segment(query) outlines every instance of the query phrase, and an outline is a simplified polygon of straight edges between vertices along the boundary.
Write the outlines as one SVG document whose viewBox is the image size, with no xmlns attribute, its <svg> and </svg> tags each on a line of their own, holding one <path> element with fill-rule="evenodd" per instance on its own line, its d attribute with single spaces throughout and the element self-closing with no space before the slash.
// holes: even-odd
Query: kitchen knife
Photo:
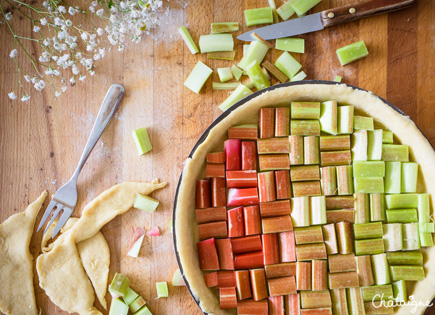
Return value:
<svg viewBox="0 0 435 315">
<path fill-rule="evenodd" d="M 398 10 L 411 6 L 416 0 L 368 0 L 365 1 L 331 9 L 302 17 L 260 28 L 250 31 L 238 36 L 238 40 L 249 41 L 253 41 L 251 34 L 254 32 L 264 39 L 267 40 L 298 35 L 316 31 L 332 26 L 352 21 L 363 18 Z"/>
</svg>

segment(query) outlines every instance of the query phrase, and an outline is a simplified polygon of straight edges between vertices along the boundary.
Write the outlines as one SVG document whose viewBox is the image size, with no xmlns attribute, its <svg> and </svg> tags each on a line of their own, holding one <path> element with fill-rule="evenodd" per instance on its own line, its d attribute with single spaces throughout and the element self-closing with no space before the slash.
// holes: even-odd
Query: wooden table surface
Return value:
<svg viewBox="0 0 435 315">
<path fill-rule="evenodd" d="M 153 194 L 162 203 L 153 215 L 134 209 L 108 223 L 102 230 L 111 249 L 110 280 L 116 271 L 129 276 L 133 288 L 144 296 L 153 314 L 201 314 L 185 288 L 170 288 L 170 298 L 156 300 L 155 281 L 169 281 L 177 267 L 169 225 L 172 214 L 173 198 L 182 164 L 199 136 L 221 112 L 216 108 L 227 95 L 227 91 L 212 91 L 210 79 L 199 96 L 183 87 L 183 82 L 197 61 L 201 60 L 213 68 L 231 66 L 233 62 L 207 60 L 205 55 L 191 55 L 177 33 L 177 27 L 187 25 L 196 43 L 201 34 L 209 34 L 210 22 L 239 21 L 242 33 L 247 30 L 243 18 L 243 9 L 268 6 L 267 0 L 194 0 L 190 1 L 170 0 L 168 15 L 162 15 L 163 24 L 155 33 L 154 40 L 149 38 L 138 45 L 131 44 L 125 52 L 111 52 L 98 66 L 96 76 L 69 89 L 58 101 L 49 92 L 33 93 L 31 101 L 27 103 L 8 100 L 7 94 L 15 85 L 16 71 L 13 62 L 7 55 L 12 48 L 12 41 L 4 26 L 0 25 L 0 40 L 3 54 L 0 71 L 0 162 L 0 222 L 23 209 L 45 189 L 51 194 L 69 179 L 78 161 L 106 90 L 113 83 L 122 83 L 126 89 L 126 95 L 118 112 L 98 143 L 81 173 L 78 184 L 79 200 L 74 215 L 79 216 L 84 205 L 105 189 L 123 181 L 150 181 L 156 177 L 168 182 L 167 188 Z M 333 80 L 337 74 L 343 76 L 343 82 L 369 90 L 396 105 L 414 120 L 431 142 L 435 146 L 435 76 L 435 1 L 420 0 L 412 8 L 343 25 L 305 35 L 306 53 L 302 55 L 293 54 L 301 63 L 309 79 Z M 126 256 L 129 227 L 139 225 L 149 228 L 158 225 L 164 234 L 160 237 L 146 238 L 139 259 Z M 338 64 L 335 49 L 359 40 L 364 40 L 370 53 L 367 58 L 343 67 Z M 131 135 L 132 129 L 148 127 L 153 145 L 153 151 L 139 158 Z M 34 282 L 38 305 L 45 314 L 66 314 L 49 301 L 40 287 L 35 273 Z M 315 12 L 351 2 L 347 0 L 324 0 L 315 8 Z M 31 245 L 31 251 L 36 259 L 40 251 L 41 233 L 35 233 Z M 238 60 L 242 54 L 242 42 L 235 40 Z M 280 54 L 277 50 L 266 57 L 274 61 Z M 23 24 L 22 29 L 31 34 L 31 25 Z M 215 72 L 212 80 L 219 80 Z"/>
</svg>

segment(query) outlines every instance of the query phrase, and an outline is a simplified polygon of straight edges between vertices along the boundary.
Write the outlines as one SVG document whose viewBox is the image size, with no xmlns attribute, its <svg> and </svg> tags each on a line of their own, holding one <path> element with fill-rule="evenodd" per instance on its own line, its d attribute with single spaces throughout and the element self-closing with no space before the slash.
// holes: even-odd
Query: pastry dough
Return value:
<svg viewBox="0 0 435 315">
<path fill-rule="evenodd" d="M 0 311 L 6 314 L 21 315 L 38 315 L 35 299 L 33 283 L 33 257 L 29 250 L 29 246 L 35 223 L 36 217 L 48 193 L 44 191 L 37 200 L 28 206 L 25 211 L 11 216 L 0 225 Z"/>
<path fill-rule="evenodd" d="M 229 312 L 219 308 L 219 300 L 212 290 L 206 287 L 203 275 L 199 267 L 196 245 L 198 240 L 196 219 L 194 214 L 195 202 L 193 195 L 196 180 L 204 174 L 206 154 L 210 152 L 222 151 L 228 128 L 234 125 L 258 122 L 258 112 L 261 107 L 289 106 L 291 101 L 316 101 L 335 100 L 342 104 L 349 104 L 355 106 L 355 113 L 373 117 L 378 124 L 392 131 L 400 142 L 410 146 L 410 158 L 420 164 L 419 184 L 418 192 L 425 191 L 435 197 L 435 153 L 431 145 L 411 120 L 383 102 L 380 98 L 368 92 L 352 88 L 344 84 L 306 84 L 308 83 L 279 87 L 271 91 L 265 92 L 235 109 L 211 129 L 206 138 L 196 149 L 192 157 L 187 160 L 183 169 L 174 217 L 176 246 L 184 276 L 187 281 L 192 293 L 203 311 L 213 314 L 229 314 Z M 415 288 L 408 287 L 409 293 L 414 295 L 414 301 L 430 302 L 435 294 L 435 268 L 429 268 L 429 264 L 435 262 L 435 246 L 422 250 L 425 257 L 426 277 L 423 281 L 415 283 Z M 396 309 L 396 314 L 406 315 L 411 313 L 412 307 L 401 307 Z M 425 311 L 426 307 L 419 306 L 414 314 L 421 314 Z"/>
</svg>

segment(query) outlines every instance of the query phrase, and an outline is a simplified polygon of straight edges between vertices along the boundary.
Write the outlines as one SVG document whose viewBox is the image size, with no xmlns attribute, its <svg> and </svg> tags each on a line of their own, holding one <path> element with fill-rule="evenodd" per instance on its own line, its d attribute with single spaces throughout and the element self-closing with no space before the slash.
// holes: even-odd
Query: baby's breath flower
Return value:
<svg viewBox="0 0 435 315">
<path fill-rule="evenodd" d="M 15 93 L 14 92 L 10 92 L 9 94 L 8 92 L 8 97 L 13 100 L 15 100 L 17 97 Z"/>
<path fill-rule="evenodd" d="M 101 17 L 104 13 L 104 9 L 100 9 L 96 11 L 96 15 Z"/>
<path fill-rule="evenodd" d="M 100 36 L 102 36 L 104 34 L 104 30 L 102 28 L 98 28 L 97 30 L 97 34 Z"/>
<path fill-rule="evenodd" d="M 66 13 L 66 9 L 65 6 L 60 5 L 59 7 L 58 5 L 58 8 L 59 12 L 64 13 Z"/>
<path fill-rule="evenodd" d="M 90 12 L 94 13 L 95 12 L 95 8 L 92 6 L 90 6 L 89 9 Z"/>
<path fill-rule="evenodd" d="M 98 5 L 98 1 L 94 1 L 90 4 L 94 7 L 96 7 Z"/>
<path fill-rule="evenodd" d="M 13 16 L 11 12 L 9 12 L 5 14 L 5 16 L 6 20 L 10 21 L 11 20 Z"/>
<path fill-rule="evenodd" d="M 26 102 L 30 99 L 30 95 L 26 95 L 26 94 L 22 96 L 21 101 Z"/>
<path fill-rule="evenodd" d="M 71 6 L 71 7 L 68 8 L 68 12 L 70 15 L 74 15 L 78 10 Z"/>
<path fill-rule="evenodd" d="M 55 97 L 59 97 L 61 94 L 61 92 L 57 91 L 55 91 Z"/>
<path fill-rule="evenodd" d="M 42 29 L 40 27 L 35 25 L 33 28 L 33 32 L 38 32 Z"/>
<path fill-rule="evenodd" d="M 84 81 L 86 78 L 86 76 L 82 75 L 80 75 L 79 79 L 80 81 Z"/>
<path fill-rule="evenodd" d="M 44 18 L 40 19 L 41 26 L 42 25 L 44 26 L 47 25 L 47 21 L 46 18 Z"/>
<path fill-rule="evenodd" d="M 18 53 L 17 54 L 17 49 L 14 49 L 10 52 L 9 57 L 11 58 L 15 58 L 16 57 Z"/>
</svg>

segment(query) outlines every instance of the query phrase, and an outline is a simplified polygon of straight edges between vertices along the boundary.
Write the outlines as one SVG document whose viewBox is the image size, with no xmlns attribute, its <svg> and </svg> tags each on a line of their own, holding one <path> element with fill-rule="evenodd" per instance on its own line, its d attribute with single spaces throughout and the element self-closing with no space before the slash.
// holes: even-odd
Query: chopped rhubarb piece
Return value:
<svg viewBox="0 0 435 315">
<path fill-rule="evenodd" d="M 382 129 L 378 129 L 374 130 L 368 131 L 368 160 L 381 160 L 382 154 L 383 133 Z"/>
<path fill-rule="evenodd" d="M 407 145 L 389 144 L 383 144 L 382 149 L 382 160 L 385 161 L 392 162 L 396 161 L 407 162 L 409 161 L 409 148 Z"/>
<path fill-rule="evenodd" d="M 257 187 L 257 172 L 253 170 L 247 170 L 245 171 L 227 171 L 226 174 L 226 184 L 228 188 L 238 188 Z"/>
<path fill-rule="evenodd" d="M 307 290 L 311 290 L 311 283 L 312 285 L 311 277 L 312 271 L 311 262 L 304 262 L 298 261 L 296 264 L 296 275 L 297 289 L 298 291 Z"/>
<path fill-rule="evenodd" d="M 211 222 L 222 221 L 226 221 L 227 219 L 227 212 L 225 207 L 220 207 L 216 208 L 211 208 L 197 209 L 195 210 L 197 221 L 198 224 Z"/>
<path fill-rule="evenodd" d="M 354 130 L 374 130 L 374 119 L 371 117 L 359 116 L 355 115 L 354 118 Z"/>
<path fill-rule="evenodd" d="M 279 263 L 279 252 L 278 239 L 277 234 L 263 234 L 262 237 L 262 245 L 264 257 L 264 265 L 270 265 Z"/>
<path fill-rule="evenodd" d="M 309 227 L 303 227 L 295 228 L 294 230 L 296 242 L 296 244 L 301 244 L 316 243 L 323 242 L 323 234 L 321 226 L 311 226 Z"/>
<path fill-rule="evenodd" d="M 296 227 L 309 226 L 310 224 L 310 216 L 309 197 L 303 196 L 305 197 L 300 197 L 292 198 L 291 201 L 291 210 L 292 208 L 291 216 L 293 224 Z"/>
<path fill-rule="evenodd" d="M 237 307 L 237 314 L 244 315 L 269 315 L 268 306 L 268 301 L 266 300 L 256 301 L 249 299 L 251 300 L 240 301 L 238 302 Z"/>
<path fill-rule="evenodd" d="M 418 206 L 418 198 L 419 198 L 417 194 L 394 194 L 390 195 L 386 195 L 385 197 L 385 201 L 387 209 L 391 209 L 410 208 L 417 208 Z"/>
<path fill-rule="evenodd" d="M 362 177 L 360 178 L 354 178 L 354 188 L 356 193 L 360 192 L 365 193 L 384 193 L 384 182 L 383 177 Z"/>
<path fill-rule="evenodd" d="M 352 166 L 348 165 L 344 165 L 342 166 L 337 166 L 336 171 L 337 169 L 337 180 L 338 194 L 341 195 L 349 195 L 353 194 L 353 183 L 352 170 Z"/>
<path fill-rule="evenodd" d="M 299 165 L 304 164 L 304 140 L 303 136 L 297 135 L 291 135 L 290 137 L 289 135 L 290 149 L 290 164 L 293 165 Z"/>
<path fill-rule="evenodd" d="M 355 203 L 355 222 L 356 224 L 367 223 L 370 221 L 370 203 L 369 194 L 361 193 L 357 193 L 354 195 Z"/>
<path fill-rule="evenodd" d="M 282 83 L 283 83 L 289 80 L 288 79 L 286 75 L 273 64 L 269 61 L 268 60 L 264 60 L 261 65 L 263 67 L 269 72 L 278 80 Z M 289 111 L 287 114 L 288 118 L 286 118 L 289 119 Z M 287 136 L 289 135 L 289 131 L 287 131 Z M 276 134 L 275 132 L 275 136 L 280 136 Z M 288 120 L 288 125 L 289 123 L 289 121 L 290 120 Z M 286 127 L 288 127 L 289 130 L 289 125 Z M 277 119 L 276 122 L 277 123 L 278 123 Z M 276 128 L 275 131 L 277 130 Z"/>
<path fill-rule="evenodd" d="M 204 273 L 205 282 L 207 287 L 216 287 L 218 283 L 217 274 L 217 272 L 213 272 L 205 274 Z"/>
<path fill-rule="evenodd" d="M 230 206 L 247 206 L 254 205 L 259 203 L 258 192 L 257 188 L 232 188 L 228 190 L 228 194 L 227 205 Z"/>
<path fill-rule="evenodd" d="M 354 230 L 354 236 L 356 240 L 362 239 L 366 239 L 381 238 L 383 235 L 383 226 L 382 222 L 370 222 L 372 223 L 354 224 L 353 228 Z"/>
<path fill-rule="evenodd" d="M 236 308 L 237 306 L 237 299 L 236 292 L 235 288 L 231 287 L 232 288 L 220 288 L 219 290 L 220 304 L 220 308 L 223 309 L 227 309 Z"/>
<path fill-rule="evenodd" d="M 229 170 L 240 170 L 241 168 L 241 140 L 239 139 L 229 139 L 224 142 L 224 146 L 226 157 L 226 169 Z"/>
<path fill-rule="evenodd" d="M 415 193 L 417 189 L 418 166 L 418 163 L 414 162 L 403 162 L 401 166 L 402 166 L 401 173 L 401 192 L 404 193 Z"/>
<path fill-rule="evenodd" d="M 342 254 L 348 254 L 353 252 L 353 241 L 352 224 L 348 222 L 340 222 L 336 223 L 336 232 L 338 241 L 339 249 L 339 253 Z"/>
<path fill-rule="evenodd" d="M 289 161 L 289 155 L 287 154 L 277 154 L 273 155 L 260 155 L 259 158 L 259 165 L 260 171 L 281 170 L 285 170 L 289 169 L 290 164 Z"/>
<path fill-rule="evenodd" d="M 354 197 L 352 196 L 338 196 L 336 197 L 326 197 L 325 200 L 326 204 L 326 208 L 327 210 L 340 209 L 353 208 L 354 206 Z"/>
<path fill-rule="evenodd" d="M 290 109 L 287 107 L 282 107 L 280 108 L 276 108 L 275 111 L 275 137 L 285 137 L 289 136 L 290 128 Z M 272 63 L 270 65 L 274 67 Z"/>
<path fill-rule="evenodd" d="M 275 171 L 276 200 L 277 199 L 290 199 L 291 197 L 291 191 L 290 178 L 289 171 L 285 170 L 280 170 L 282 171 Z"/>
<path fill-rule="evenodd" d="M 127 276 L 124 275 L 119 273 L 116 273 L 113 278 L 111 283 L 109 286 L 109 291 L 112 295 L 113 296 L 122 297 L 124 298 L 127 294 L 130 282 L 130 281 Z"/>
<path fill-rule="evenodd" d="M 225 164 L 213 164 L 207 163 L 206 166 L 206 170 L 205 177 L 208 178 L 218 177 L 221 178 L 225 178 Z"/>
<path fill-rule="evenodd" d="M 186 286 L 185 282 L 181 273 L 180 269 L 178 269 L 174 272 L 171 283 L 173 287 L 174 286 Z M 130 289 L 132 292 L 136 294 L 135 292 Z M 126 304 L 130 304 L 128 303 L 126 302 Z"/>
<path fill-rule="evenodd" d="M 367 153 L 368 151 L 368 131 L 366 130 L 361 130 L 354 132 L 352 135 L 352 160 L 357 161 L 367 161 L 368 157 Z"/>
<path fill-rule="evenodd" d="M 327 223 L 336 223 L 344 221 L 345 222 L 354 223 L 355 219 L 355 213 L 354 209 L 345 209 L 341 210 L 328 210 L 326 211 L 326 215 Z"/>
<path fill-rule="evenodd" d="M 328 167 L 324 167 L 320 168 L 321 178 L 321 184 L 323 195 L 328 196 L 337 194 L 337 182 L 336 167 L 334 166 L 330 166 Z"/>
<path fill-rule="evenodd" d="M 296 276 L 296 263 L 294 262 L 291 262 L 287 263 L 282 263 L 271 265 L 266 265 L 265 268 L 266 276 L 268 279 L 285 277 L 292 276 Z"/>
<path fill-rule="evenodd" d="M 379 314 L 385 314 L 383 315 L 390 314 L 394 314 L 394 308 L 388 305 L 389 301 L 384 301 L 383 305 L 382 302 L 377 302 L 373 303 L 371 300 L 370 302 L 364 302 L 364 314 L 372 315 Z"/>
<path fill-rule="evenodd" d="M 161 234 L 160 235 L 160 230 L 158 226 L 157 226 L 153 228 L 149 231 L 148 235 L 149 234 L 151 236 L 160 236 Z"/>
<path fill-rule="evenodd" d="M 210 238 L 224 238 L 228 237 L 227 225 L 227 221 L 219 221 L 215 222 L 212 222 L 200 224 L 198 226 L 198 235 L 200 240 L 204 240 Z"/>
<path fill-rule="evenodd" d="M 236 283 L 236 287 L 237 291 L 238 299 L 241 300 L 247 299 L 252 297 L 250 280 L 249 271 L 247 270 L 242 270 L 238 271 L 235 271 Z"/>
<path fill-rule="evenodd" d="M 239 254 L 243 253 L 261 251 L 263 247 L 261 240 L 260 235 L 252 235 L 254 236 L 249 236 L 231 239 L 232 246 L 232 250 L 234 254 Z"/>
<path fill-rule="evenodd" d="M 270 279 L 268 281 L 269 292 L 270 296 L 278 296 L 292 294 L 297 294 L 295 277 L 293 276 L 288 276 L 290 277 L 286 277 Z"/>
<path fill-rule="evenodd" d="M 266 154 L 285 153 L 289 153 L 290 148 L 290 144 L 289 143 L 288 138 L 284 138 L 283 137 L 279 138 L 275 138 L 259 139 L 257 141 L 258 153 L 261 154 Z"/>
<path fill-rule="evenodd" d="M 206 159 L 207 163 L 214 163 L 218 164 L 221 163 L 225 163 L 225 152 L 214 152 L 216 153 L 211 153 L 207 154 Z"/>
<path fill-rule="evenodd" d="M 401 190 L 401 171 L 402 167 L 401 166 L 402 162 L 385 162 L 385 193 L 394 194 L 400 194 Z"/>
<path fill-rule="evenodd" d="M 252 141 L 242 141 L 241 146 L 242 169 L 243 170 L 257 170 L 257 157 L 256 142 Z"/>
<path fill-rule="evenodd" d="M 293 182 L 292 184 L 292 188 L 294 197 L 311 196 L 317 196 L 321 195 L 321 190 L 320 181 L 306 181 L 302 182 Z"/>
<path fill-rule="evenodd" d="M 394 281 L 404 280 L 409 281 L 421 281 L 425 279 L 425 272 L 423 266 L 390 266 L 390 270 L 391 278 Z"/>
<path fill-rule="evenodd" d="M 268 300 L 269 306 L 269 314 L 272 315 L 284 315 L 284 296 L 269 296 Z"/>
<path fill-rule="evenodd" d="M 336 50 L 337 55 L 341 65 L 343 66 L 354 61 L 367 56 L 369 54 L 366 46 L 364 42 L 365 41 L 359 41 L 340 48 Z"/>
<path fill-rule="evenodd" d="M 286 232 L 279 233 L 279 242 L 280 258 L 280 262 L 291 262 L 296 261 L 296 255 L 294 231 L 288 231 Z"/>
<path fill-rule="evenodd" d="M 337 254 L 338 252 L 338 245 L 336 235 L 335 226 L 332 222 L 332 224 L 323 225 L 322 228 L 324 240 L 328 255 Z"/>
<path fill-rule="evenodd" d="M 362 286 L 366 287 L 375 284 L 374 277 L 372 269 L 371 259 L 369 255 L 365 255 L 361 256 L 356 256 L 357 270 L 359 281 L 359 285 Z"/>
<path fill-rule="evenodd" d="M 217 250 L 219 259 L 220 267 L 221 270 L 234 270 L 234 259 L 232 245 L 231 239 L 227 238 L 225 239 L 217 239 L 216 238 L 215 243 Z"/>
<path fill-rule="evenodd" d="M 390 223 L 411 223 L 416 222 L 418 221 L 416 209 L 396 209 L 394 210 L 387 210 L 386 212 L 387 222 Z"/>
<path fill-rule="evenodd" d="M 299 294 L 301 294 L 301 305 L 303 309 L 317 309 L 331 307 L 332 303 L 330 294 L 329 290 L 324 290 L 322 291 L 303 291 Z"/>
<path fill-rule="evenodd" d="M 234 287 L 236 286 L 236 282 L 235 273 L 234 271 L 217 271 L 217 279 L 218 285 L 217 283 L 217 288 Z"/>
<path fill-rule="evenodd" d="M 268 297 L 265 274 L 264 269 L 251 269 L 250 271 L 251 285 L 253 293 L 253 297 L 255 301 L 261 300 Z"/>
<path fill-rule="evenodd" d="M 340 106 L 336 109 L 338 109 L 338 133 L 341 134 L 351 134 L 353 131 L 353 127 L 354 121 L 353 123 L 354 115 L 354 107 L 352 106 Z"/>
<path fill-rule="evenodd" d="M 288 295 L 284 296 L 284 300 L 286 312 L 285 314 L 288 315 L 300 315 L 301 309 L 300 302 L 300 298 L 299 294 L 290 294 L 292 295 Z"/>
<path fill-rule="evenodd" d="M 145 236 L 145 229 L 142 227 L 137 227 L 134 230 L 132 226 L 130 229 L 128 247 L 128 252 L 127 254 L 128 256 L 137 258 L 139 255 L 140 250 Z"/>
<path fill-rule="evenodd" d="M 241 207 L 237 207 L 239 208 L 232 209 L 227 212 L 228 218 L 228 237 L 240 237 L 245 235 L 244 232 L 244 227 L 243 208 Z"/>
<path fill-rule="evenodd" d="M 196 182 L 196 208 L 207 208 L 211 206 L 211 197 L 210 180 L 206 180 L 198 179 Z"/>
<path fill-rule="evenodd" d="M 345 288 L 358 287 L 359 285 L 357 272 L 353 271 L 353 272 L 331 273 L 329 273 L 329 288 L 332 289 L 341 289 Z"/>
<path fill-rule="evenodd" d="M 211 181 L 211 188 L 212 206 L 215 207 L 222 207 L 226 205 L 226 194 L 225 179 L 223 178 L 212 178 Z"/>
<path fill-rule="evenodd" d="M 353 315 L 353 314 L 358 315 L 365 315 L 364 302 L 362 298 L 361 290 L 358 286 L 358 288 L 350 288 L 346 289 L 346 290 L 348 297 L 348 301 L 349 313 Z"/>
<path fill-rule="evenodd" d="M 277 216 L 290 215 L 291 213 L 290 200 L 279 200 L 281 201 L 277 201 L 260 203 L 260 207 L 261 217 L 272 217 Z"/>
<path fill-rule="evenodd" d="M 308 136 L 320 136 L 320 124 L 318 120 L 294 120 L 292 119 L 290 124 L 291 126 L 291 135 Z"/>
<path fill-rule="evenodd" d="M 373 255 L 372 254 L 371 258 L 373 269 L 374 276 L 376 285 L 383 285 L 391 283 L 391 279 L 389 269 L 389 265 L 387 259 L 387 255 L 384 253 L 381 254 Z"/>
<path fill-rule="evenodd" d="M 398 223 L 393 223 L 391 224 L 383 224 L 383 236 L 385 251 L 389 252 L 390 251 L 399 251 L 403 249 L 402 232 L 402 224 Z"/>
<path fill-rule="evenodd" d="M 291 115 L 292 119 L 319 119 L 320 117 L 320 102 L 292 102 L 291 105 Z"/>
<path fill-rule="evenodd" d="M 258 173 L 258 181 L 259 197 L 259 201 L 261 202 L 265 202 L 274 201 L 276 198 L 275 183 L 274 173 L 275 172 L 272 171 L 268 172 Z"/>
<path fill-rule="evenodd" d="M 319 137 L 317 136 L 307 136 L 305 137 L 304 138 L 304 163 L 307 165 L 320 164 L 320 160 L 319 141 Z"/>
<path fill-rule="evenodd" d="M 296 254 L 298 261 L 303 261 L 319 259 L 327 259 L 327 255 L 326 248 L 324 243 L 312 243 L 314 244 L 310 244 L 296 245 Z"/>
<path fill-rule="evenodd" d="M 235 256 L 235 270 L 246 269 L 259 268 L 264 266 L 264 263 L 263 252 L 261 251 L 257 252 L 253 252 L 244 254 L 236 255 Z"/>
<path fill-rule="evenodd" d="M 319 167 L 318 165 L 303 165 L 299 166 L 291 166 L 290 173 L 292 182 L 299 181 L 307 181 L 320 180 L 320 176 Z"/>
<path fill-rule="evenodd" d="M 252 235 L 261 234 L 261 222 L 259 206 L 255 205 L 256 206 L 245 207 L 244 210 L 245 235 Z"/>
<path fill-rule="evenodd" d="M 340 135 L 338 136 L 321 136 L 320 139 L 320 150 L 323 151 L 335 151 L 346 150 L 350 150 L 351 146 L 351 144 L 350 135 Z"/>
<path fill-rule="evenodd" d="M 332 273 L 355 271 L 357 270 L 356 263 L 355 254 L 353 253 L 349 253 L 351 254 L 344 254 L 332 255 L 328 256 L 329 272 Z"/>
<path fill-rule="evenodd" d="M 335 101 L 329 101 L 321 103 L 320 119 L 319 117 L 321 131 L 322 131 L 329 134 L 336 135 L 337 133 L 338 127 L 338 123 L 337 102 Z"/>
<path fill-rule="evenodd" d="M 197 243 L 198 252 L 200 267 L 201 270 L 219 270 L 219 263 L 218 256 L 215 244 L 215 240 L 216 239 L 212 238 L 207 240 L 201 241 Z"/>
<path fill-rule="evenodd" d="M 262 218 L 262 230 L 264 234 L 285 232 L 293 230 L 292 221 L 290 216 L 289 215 L 285 215 L 285 216 L 272 217 L 266 218 Z"/>
<path fill-rule="evenodd" d="M 260 137 L 258 138 L 271 138 L 274 136 L 275 122 L 275 109 L 273 108 L 261 108 L 259 112 L 259 121 Z"/>
<path fill-rule="evenodd" d="M 420 251 L 403 251 L 405 252 L 401 252 L 387 253 L 387 259 L 389 264 L 392 265 L 423 265 L 423 253 Z"/>
<path fill-rule="evenodd" d="M 345 150 L 341 151 L 333 151 L 321 152 L 321 166 L 325 166 L 344 165 L 350 165 L 352 160 L 351 151 L 349 150 Z"/>
<path fill-rule="evenodd" d="M 169 295 L 168 289 L 167 282 L 156 282 L 156 286 L 157 298 L 167 298 Z"/>
<path fill-rule="evenodd" d="M 242 125 L 230 127 L 228 130 L 228 138 L 231 139 L 253 140 L 255 140 L 258 138 L 258 128 L 256 124 L 245 124 L 247 125 Z"/>
<path fill-rule="evenodd" d="M 312 263 L 312 289 L 313 291 L 317 291 L 328 290 L 328 285 L 327 281 L 328 281 L 327 275 L 328 265 L 326 260 L 313 260 Z"/>
<path fill-rule="evenodd" d="M 384 243 L 382 238 L 377 238 L 379 239 L 375 239 L 357 240 L 355 242 L 355 253 L 357 256 L 362 255 L 373 255 L 382 253 L 385 251 L 384 247 Z"/>
</svg>

